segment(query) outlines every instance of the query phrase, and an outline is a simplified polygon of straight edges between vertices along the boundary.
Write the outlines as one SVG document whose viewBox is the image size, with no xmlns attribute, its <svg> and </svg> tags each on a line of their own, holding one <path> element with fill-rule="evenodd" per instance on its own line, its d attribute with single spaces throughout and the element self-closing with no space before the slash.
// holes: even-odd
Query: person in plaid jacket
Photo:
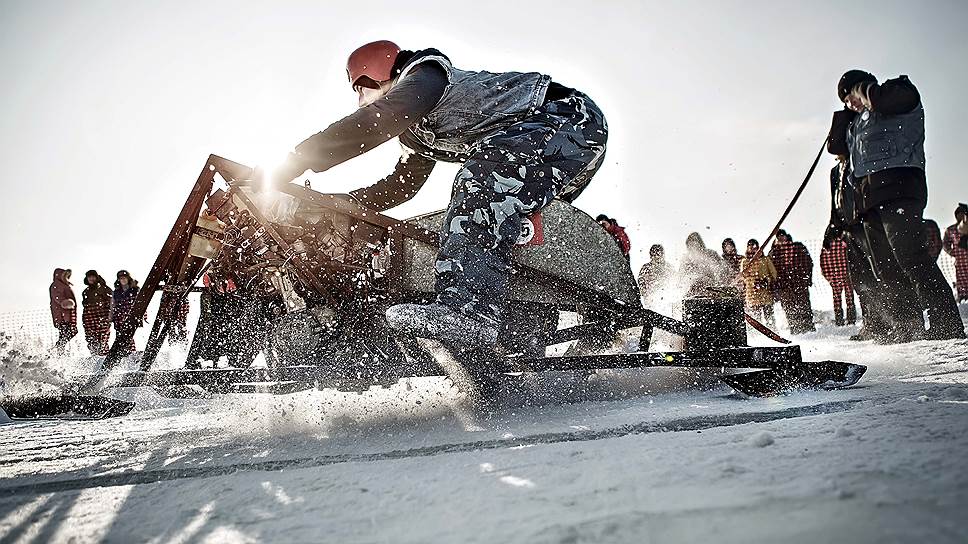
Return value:
<svg viewBox="0 0 968 544">
<path fill-rule="evenodd" d="M 847 253 L 847 243 L 841 239 L 835 239 L 830 242 L 829 247 L 825 247 L 821 250 L 820 259 L 821 272 L 831 286 L 833 294 L 833 305 L 836 325 L 842 327 L 845 323 L 844 316 L 844 305 L 846 309 L 846 322 L 853 325 L 856 321 L 856 309 L 850 275 Z"/>
<path fill-rule="evenodd" d="M 105 356 L 109 350 L 109 343 L 113 294 L 112 290 L 101 275 L 95 270 L 88 270 L 85 275 L 84 283 L 86 287 L 82 293 L 82 321 L 84 328 L 86 342 L 91 355 L 98 356 Z"/>
<path fill-rule="evenodd" d="M 769 255 L 778 273 L 776 288 L 781 305 L 788 322 L 791 334 L 799 334 L 815 331 L 809 292 L 812 281 L 813 261 L 803 243 L 793 241 L 791 236 L 784 230 L 779 230 Z"/>
<path fill-rule="evenodd" d="M 953 257 L 955 261 L 956 280 L 955 285 L 957 292 L 957 297 L 959 301 L 964 301 L 968 300 L 968 249 L 964 249 L 964 244 L 959 243 L 964 235 L 959 233 L 958 224 L 965 222 L 968 211 L 968 205 L 964 204 L 959 204 L 955 211 L 955 216 L 956 222 L 947 228 L 944 235 L 943 244 L 944 251 Z"/>
</svg>

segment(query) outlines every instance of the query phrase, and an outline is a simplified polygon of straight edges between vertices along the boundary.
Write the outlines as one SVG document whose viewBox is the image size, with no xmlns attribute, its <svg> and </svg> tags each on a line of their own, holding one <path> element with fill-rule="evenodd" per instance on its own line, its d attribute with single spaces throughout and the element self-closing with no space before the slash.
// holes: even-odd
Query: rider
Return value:
<svg viewBox="0 0 968 544">
<path fill-rule="evenodd" d="M 348 80 L 358 95 L 360 109 L 300 143 L 271 178 L 272 184 L 286 184 L 309 169 L 319 173 L 368 151 L 397 136 L 403 152 L 392 174 L 374 184 L 351 192 L 364 206 L 382 212 L 412 198 L 430 175 L 436 161 L 461 162 L 441 231 L 442 244 L 435 263 L 436 301 L 429 304 L 400 304 L 387 309 L 387 319 L 393 328 L 415 336 L 438 339 L 460 348 L 493 347 L 505 306 L 512 247 L 520 231 L 520 219 L 546 206 L 556 197 L 571 203 L 583 191 L 601 164 L 606 148 L 607 126 L 602 112 L 588 96 L 539 73 L 468 71 L 453 67 L 448 57 L 436 49 L 406 51 L 389 41 L 376 41 L 360 47 L 349 56 L 347 70 Z"/>
</svg>

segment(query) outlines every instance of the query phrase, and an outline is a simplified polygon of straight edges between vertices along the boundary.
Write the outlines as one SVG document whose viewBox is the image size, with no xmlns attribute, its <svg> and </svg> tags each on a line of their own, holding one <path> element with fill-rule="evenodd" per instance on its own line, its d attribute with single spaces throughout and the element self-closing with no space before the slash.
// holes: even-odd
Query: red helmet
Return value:
<svg viewBox="0 0 968 544">
<path fill-rule="evenodd" d="M 388 81 L 392 76 L 392 68 L 401 48 L 391 41 L 383 40 L 369 43 L 360 47 L 351 53 L 348 59 L 346 68 L 349 82 L 355 85 L 360 78 L 365 76 L 376 82 Z"/>
</svg>

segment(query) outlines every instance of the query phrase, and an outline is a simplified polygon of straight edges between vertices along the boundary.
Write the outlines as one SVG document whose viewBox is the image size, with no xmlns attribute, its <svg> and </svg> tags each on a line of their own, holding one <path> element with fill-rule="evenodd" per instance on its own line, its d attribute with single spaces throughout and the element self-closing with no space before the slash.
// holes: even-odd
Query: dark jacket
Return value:
<svg viewBox="0 0 968 544">
<path fill-rule="evenodd" d="M 98 312 L 110 311 L 113 300 L 113 292 L 107 285 L 105 280 L 99 274 L 94 284 L 89 283 L 86 275 L 85 275 L 85 285 L 87 286 L 82 293 L 82 305 L 85 312 L 91 311 Z"/>
<path fill-rule="evenodd" d="M 50 306 L 53 322 L 55 326 L 76 323 L 76 299 L 72 289 L 71 283 L 63 278 L 64 269 L 56 268 L 53 273 L 53 280 L 49 288 Z"/>
<path fill-rule="evenodd" d="M 116 327 L 122 326 L 130 313 L 140 288 L 138 286 L 136 281 L 130 279 L 131 285 L 127 290 L 123 289 L 117 281 L 113 294 L 113 315 L 112 320 Z"/>
<path fill-rule="evenodd" d="M 919 167 L 903 167 L 889 168 L 858 178 L 854 178 L 860 196 L 859 209 L 862 213 L 890 201 L 900 199 L 913 199 L 925 205 L 927 201 L 927 189 L 924 171 Z M 921 99 L 917 89 L 905 75 L 898 78 L 889 80 L 880 85 L 874 83 L 867 91 L 872 111 L 884 116 L 908 114 L 921 107 Z M 828 151 L 835 155 L 850 156 L 851 150 L 848 134 L 851 125 L 859 114 L 846 108 L 835 113 L 832 120 L 827 147 Z"/>
</svg>

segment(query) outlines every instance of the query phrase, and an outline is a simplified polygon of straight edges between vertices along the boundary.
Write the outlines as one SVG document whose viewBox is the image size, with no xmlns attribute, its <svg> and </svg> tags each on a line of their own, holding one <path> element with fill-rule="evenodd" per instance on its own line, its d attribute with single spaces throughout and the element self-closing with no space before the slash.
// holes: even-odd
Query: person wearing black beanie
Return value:
<svg viewBox="0 0 968 544">
<path fill-rule="evenodd" d="M 872 265 L 881 276 L 880 289 L 890 290 L 908 280 L 915 290 L 923 308 L 927 308 L 930 329 L 926 330 L 923 317 L 919 314 L 894 324 L 893 340 L 899 342 L 921 339 L 946 339 L 965 338 L 965 330 L 950 288 L 935 260 L 929 253 L 922 220 L 927 198 L 924 143 L 924 109 L 919 91 L 906 75 L 880 83 L 875 76 L 865 71 L 854 69 L 844 73 L 837 83 L 837 95 L 845 108 L 834 113 L 827 145 L 828 151 L 846 160 L 850 170 L 851 185 L 856 190 L 855 205 L 863 223 L 863 233 L 868 243 Z M 896 270 L 899 277 L 890 277 L 889 270 Z"/>
</svg>

